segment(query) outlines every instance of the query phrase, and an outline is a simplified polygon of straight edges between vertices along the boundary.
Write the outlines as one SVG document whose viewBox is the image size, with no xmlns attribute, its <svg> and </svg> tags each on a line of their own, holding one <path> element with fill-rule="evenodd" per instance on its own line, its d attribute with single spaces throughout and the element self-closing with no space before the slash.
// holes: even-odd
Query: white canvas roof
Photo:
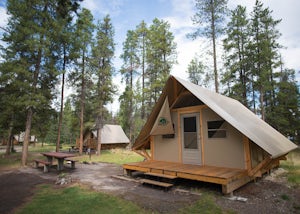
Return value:
<svg viewBox="0 0 300 214">
<path fill-rule="evenodd" d="M 156 118 L 156 114 L 158 114 L 158 108 L 162 106 L 162 103 L 167 95 L 174 93 L 171 90 L 178 88 L 177 84 L 179 83 L 201 101 L 225 120 L 247 137 L 271 155 L 272 159 L 285 154 L 298 147 L 276 130 L 265 122 L 239 102 L 238 101 L 211 91 L 177 77 L 171 76 L 168 80 L 163 92 L 153 111 L 150 116 Z M 139 148 L 141 145 L 146 143 L 146 139 L 149 135 L 147 128 L 152 127 L 153 120 L 149 117 L 148 120 L 137 139 L 135 143 L 134 147 Z"/>
<path fill-rule="evenodd" d="M 192 93 L 214 111 L 225 120 L 255 143 L 266 151 L 274 158 L 278 157 L 289 152 L 297 147 L 297 146 L 268 124 L 262 120 L 256 115 L 239 102 L 231 98 L 221 95 L 179 78 L 175 77 L 184 87 Z"/>
<path fill-rule="evenodd" d="M 129 140 L 125 133 L 120 125 L 104 125 L 101 131 L 101 143 L 103 144 L 107 144 L 124 143 L 129 143 Z M 97 137 L 97 132 L 96 130 L 92 132 L 94 136 Z"/>
</svg>

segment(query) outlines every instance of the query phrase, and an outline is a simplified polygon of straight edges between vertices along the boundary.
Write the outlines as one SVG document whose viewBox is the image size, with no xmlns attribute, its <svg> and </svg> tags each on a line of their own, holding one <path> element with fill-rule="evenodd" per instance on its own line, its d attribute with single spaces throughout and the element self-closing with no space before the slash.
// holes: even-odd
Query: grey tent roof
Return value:
<svg viewBox="0 0 300 214">
<path fill-rule="evenodd" d="M 120 125 L 104 125 L 102 129 L 101 130 L 101 143 L 103 144 L 107 144 L 124 143 L 129 143 L 129 140 L 125 133 Z M 97 130 L 96 130 L 92 132 L 95 137 L 97 137 Z"/>
<path fill-rule="evenodd" d="M 162 106 L 161 101 L 162 103 L 165 96 L 175 93 L 170 90 L 174 90 L 179 87 L 173 85 L 180 83 L 180 85 L 190 92 L 206 105 L 234 127 L 263 149 L 270 154 L 272 158 L 275 158 L 285 154 L 298 147 L 276 130 L 265 122 L 239 102 L 231 98 L 221 95 L 177 77 L 171 76 L 168 80 L 160 99 L 159 100 L 150 116 L 155 117 L 157 109 L 157 107 Z M 139 139 L 145 139 L 146 135 L 144 129 L 140 133 L 144 136 L 139 136 L 134 144 L 138 144 L 145 141 Z M 143 129 L 149 127 L 152 120 L 148 120 Z M 172 86 L 168 85 L 172 83 Z"/>
</svg>

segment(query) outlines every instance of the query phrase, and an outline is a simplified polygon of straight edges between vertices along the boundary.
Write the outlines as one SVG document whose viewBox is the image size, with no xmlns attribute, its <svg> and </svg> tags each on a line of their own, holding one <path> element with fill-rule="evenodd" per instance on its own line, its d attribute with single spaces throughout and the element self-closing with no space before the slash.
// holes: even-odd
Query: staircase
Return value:
<svg viewBox="0 0 300 214">
<path fill-rule="evenodd" d="M 177 177 L 175 176 L 163 174 L 158 173 L 146 172 L 148 173 L 144 173 L 144 174 L 146 178 L 142 179 L 141 178 L 141 183 L 144 184 L 148 184 L 156 186 L 164 187 L 167 190 L 173 186 L 174 185 L 174 181 Z"/>
</svg>

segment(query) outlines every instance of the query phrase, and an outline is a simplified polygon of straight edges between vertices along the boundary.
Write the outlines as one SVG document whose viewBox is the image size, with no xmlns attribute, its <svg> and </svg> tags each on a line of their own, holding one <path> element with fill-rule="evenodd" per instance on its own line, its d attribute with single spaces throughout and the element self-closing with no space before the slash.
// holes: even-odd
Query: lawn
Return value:
<svg viewBox="0 0 300 214">
<path fill-rule="evenodd" d="M 127 163 L 135 162 L 139 162 L 143 160 L 144 158 L 134 152 L 128 150 L 122 149 L 113 149 L 111 150 L 107 150 L 101 151 L 101 155 L 99 156 L 95 155 L 97 154 L 92 154 L 90 159 L 89 155 L 84 155 L 76 157 L 76 159 L 82 162 L 103 162 L 119 164 L 121 165 Z"/>
<path fill-rule="evenodd" d="M 121 165 L 126 163 L 143 161 L 143 157 L 129 150 L 123 149 L 114 149 L 112 150 L 107 150 L 101 151 L 101 155 L 92 154 L 90 159 L 89 155 L 84 154 L 81 156 L 77 155 L 76 159 L 82 162 L 102 162 L 113 163 Z M 9 156 L 5 156 L 5 147 L 2 148 L 0 155 L 0 169 L 15 169 L 21 166 L 21 149 L 20 145 L 15 147 L 18 148 L 18 152 L 10 154 Z M 55 151 L 55 145 L 51 145 L 45 144 L 43 146 L 40 144 L 36 144 L 35 146 L 31 145 L 29 147 L 28 159 L 28 163 L 32 163 L 34 159 L 38 158 L 41 152 Z M 71 147 L 68 145 L 64 145 L 62 148 L 63 151 L 67 151 Z"/>
<path fill-rule="evenodd" d="M 84 188 L 84 187 L 77 185 L 61 188 L 54 187 L 50 185 L 40 185 L 31 200 L 15 213 L 54 213 L 58 211 L 61 213 L 140 213 L 149 213 L 148 211 L 143 209 L 135 204 L 114 196 Z M 91 158 L 87 155 L 77 156 L 76 158 L 82 162 L 106 162 L 118 164 L 122 164 L 132 162 L 142 161 L 144 158 L 131 151 L 120 149 L 102 151 L 100 156 L 93 154 Z M 201 199 L 191 206 L 184 207 L 177 213 L 199 213 L 199 209 L 203 213 L 231 213 L 231 211 L 225 211 L 215 204 L 214 196 L 203 192 Z M 289 154 L 286 161 L 281 161 L 281 167 L 287 170 L 286 176 L 291 185 L 300 186 L 300 149 L 297 149 Z M 5 167 L 17 168 L 20 167 L 21 156 L 21 152 L 11 154 L 8 158 L 1 154 L 0 163 L 0 168 Z M 36 157 L 40 155 L 40 152 L 51 151 L 55 150 L 54 146 L 45 145 L 44 147 L 38 145 L 34 147 L 30 145 L 28 161 L 32 161 Z"/>
<path fill-rule="evenodd" d="M 282 161 L 280 166 L 285 169 L 287 170 L 287 178 L 289 182 L 290 183 L 297 186 L 300 186 L 300 148 L 297 149 L 291 152 L 287 155 L 287 159 L 286 161 Z"/>
<path fill-rule="evenodd" d="M 38 213 L 49 214 L 56 213 L 73 214 L 78 213 L 82 214 L 97 213 L 133 213 L 147 213 L 147 212 L 133 203 L 121 199 L 104 193 L 91 191 L 79 186 L 75 186 L 64 188 L 53 188 L 48 185 L 41 185 L 38 190 L 36 194 L 33 196 L 32 200 L 19 210 L 15 213 L 22 214 L 33 214 Z"/>
</svg>

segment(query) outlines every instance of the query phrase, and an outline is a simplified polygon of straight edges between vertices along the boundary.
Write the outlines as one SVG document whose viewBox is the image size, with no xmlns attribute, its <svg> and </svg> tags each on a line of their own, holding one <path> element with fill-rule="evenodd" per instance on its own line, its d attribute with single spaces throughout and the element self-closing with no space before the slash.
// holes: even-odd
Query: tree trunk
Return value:
<svg viewBox="0 0 300 214">
<path fill-rule="evenodd" d="M 101 139 L 101 131 L 102 127 L 100 125 L 97 130 L 97 156 L 100 156 L 101 154 L 101 142 L 102 144 Z"/>
<path fill-rule="evenodd" d="M 262 85 L 260 88 L 260 99 L 261 113 L 261 119 L 265 121 L 265 114 L 264 99 L 264 91 Z"/>
<path fill-rule="evenodd" d="M 9 155 L 11 151 L 12 139 L 13 122 L 11 120 L 10 122 L 8 136 L 8 138 L 6 148 L 6 153 L 4 154 Z"/>
<path fill-rule="evenodd" d="M 58 152 L 60 148 L 60 142 L 61 130 L 63 117 L 63 113 L 64 101 L 63 103 L 64 97 L 64 92 L 65 76 L 65 72 L 66 60 L 66 56 L 65 45 L 64 47 L 64 53 L 63 70 L 62 78 L 61 93 L 61 100 L 60 113 L 59 120 L 58 131 L 56 147 L 56 152 Z"/>
<path fill-rule="evenodd" d="M 27 114 L 26 124 L 25 133 L 23 144 L 22 151 L 22 166 L 26 166 L 27 164 L 28 148 L 30 136 L 31 126 L 32 122 L 33 112 L 32 107 L 29 107 Z"/>
<path fill-rule="evenodd" d="M 85 99 L 85 56 L 83 52 L 82 65 L 82 77 L 81 94 L 81 98 L 80 102 L 81 106 L 80 119 L 80 131 L 79 148 L 79 154 L 82 155 L 83 151 L 83 141 L 84 117 Z"/>
<path fill-rule="evenodd" d="M 212 12 L 211 16 L 212 20 L 211 25 L 212 34 L 213 46 L 213 58 L 214 70 L 214 74 L 215 90 L 217 94 L 219 91 L 218 73 L 217 68 L 217 61 L 216 57 L 217 59 L 216 48 L 216 41 L 215 24 L 215 19 L 214 8 L 212 8 Z M 213 6 L 213 1 L 211 1 L 211 5 Z"/>
<path fill-rule="evenodd" d="M 102 110 L 100 110 L 100 115 L 98 115 L 97 120 L 97 125 L 96 123 L 97 131 L 97 155 L 100 156 L 101 154 L 101 143 L 102 145 L 101 138 L 101 132 L 103 125 L 103 121 L 102 117 L 103 118 L 101 114 Z"/>
<path fill-rule="evenodd" d="M 143 39 L 142 56 L 142 100 L 141 115 L 141 119 L 144 119 L 145 117 L 145 37 L 143 34 Z"/>
</svg>

